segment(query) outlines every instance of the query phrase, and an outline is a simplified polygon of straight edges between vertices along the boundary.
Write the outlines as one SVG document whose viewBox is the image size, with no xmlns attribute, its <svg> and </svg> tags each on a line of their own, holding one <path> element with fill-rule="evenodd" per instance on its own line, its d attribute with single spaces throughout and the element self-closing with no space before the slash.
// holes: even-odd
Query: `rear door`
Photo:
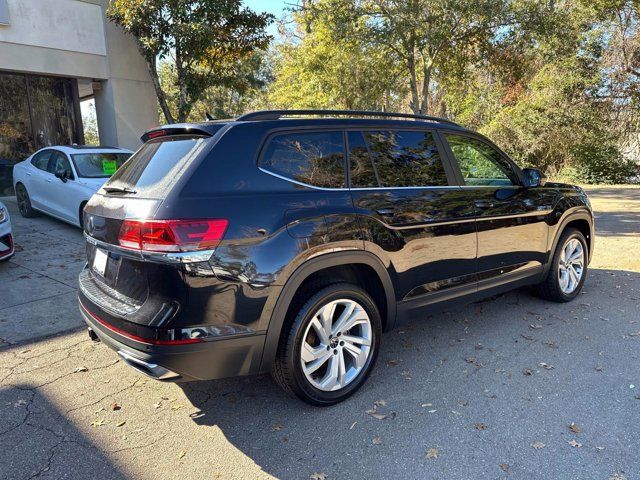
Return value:
<svg viewBox="0 0 640 480">
<path fill-rule="evenodd" d="M 433 131 L 417 129 L 401 130 L 356 130 L 348 132 L 351 193 L 355 206 L 367 232 L 366 249 L 372 251 L 388 265 L 393 277 L 400 311 L 420 307 L 466 293 L 474 293 L 476 286 L 476 236 L 472 205 L 466 203 L 462 190 L 456 183 L 453 171 L 442 154 L 442 147 Z"/>
<path fill-rule="evenodd" d="M 31 161 L 31 165 L 26 169 L 26 187 L 33 206 L 38 209 L 50 211 L 49 205 L 46 199 L 46 196 L 49 185 L 49 174 L 47 171 L 49 160 L 54 150 L 46 149 L 35 154 Z"/>
<path fill-rule="evenodd" d="M 479 289 L 487 288 L 539 273 L 545 260 L 549 227 L 546 222 L 546 216 L 551 212 L 555 194 L 543 188 L 523 188 L 520 171 L 503 153 L 480 136 L 456 132 L 443 132 L 444 140 L 467 202 L 474 207 L 478 234 L 478 269 Z"/>
</svg>

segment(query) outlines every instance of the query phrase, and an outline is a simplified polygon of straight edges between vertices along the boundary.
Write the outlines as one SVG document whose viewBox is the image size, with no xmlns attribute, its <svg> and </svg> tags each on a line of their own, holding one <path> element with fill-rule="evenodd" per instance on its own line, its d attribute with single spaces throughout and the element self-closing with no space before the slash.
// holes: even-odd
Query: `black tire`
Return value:
<svg viewBox="0 0 640 480">
<path fill-rule="evenodd" d="M 585 237 L 579 230 L 572 228 L 567 228 L 562 234 L 558 242 L 552 258 L 550 267 L 544 280 L 537 286 L 537 290 L 540 296 L 545 299 L 556 302 L 563 303 L 571 301 L 579 295 L 583 287 L 587 275 L 588 265 L 588 246 Z M 584 256 L 583 270 L 577 286 L 572 292 L 568 294 L 563 291 L 560 284 L 559 271 L 562 251 L 566 244 L 573 239 L 578 240 L 582 245 Z"/>
<path fill-rule="evenodd" d="M 302 297 L 309 299 L 300 307 L 294 307 L 298 311 L 293 311 L 289 321 L 283 328 L 276 358 L 272 371 L 272 375 L 276 381 L 287 393 L 295 395 L 305 402 L 315 406 L 329 406 L 344 400 L 354 393 L 365 381 L 374 365 L 378 354 L 382 329 L 382 322 L 378 308 L 369 294 L 358 286 L 347 283 L 337 283 L 323 288 L 309 297 Z M 337 299 L 346 299 L 355 301 L 363 308 L 369 317 L 371 328 L 371 348 L 364 365 L 356 377 L 340 389 L 332 391 L 324 391 L 315 387 L 305 376 L 300 359 L 301 355 L 302 344 L 307 327 L 313 319 L 316 312 L 325 304 Z"/>
<path fill-rule="evenodd" d="M 80 229 L 84 231 L 84 212 L 83 212 L 85 205 L 86 207 L 87 202 L 85 201 L 86 202 L 82 202 L 79 208 L 79 223 Z"/>
<path fill-rule="evenodd" d="M 28 193 L 26 189 L 23 184 L 19 183 L 16 186 L 16 196 L 18 204 L 19 211 L 22 216 L 26 218 L 31 218 L 36 217 L 37 213 L 32 207 Z"/>
</svg>

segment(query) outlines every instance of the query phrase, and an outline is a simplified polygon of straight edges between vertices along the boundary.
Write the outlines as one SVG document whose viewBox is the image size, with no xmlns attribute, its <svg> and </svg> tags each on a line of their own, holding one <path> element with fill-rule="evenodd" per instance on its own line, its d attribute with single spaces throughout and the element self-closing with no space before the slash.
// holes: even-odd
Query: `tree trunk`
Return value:
<svg viewBox="0 0 640 480">
<path fill-rule="evenodd" d="M 411 97 L 410 108 L 414 114 L 420 114 L 420 99 L 418 91 L 418 85 L 416 71 L 415 58 L 413 53 L 409 51 L 408 63 L 408 67 L 410 75 L 410 83 Z"/>
<path fill-rule="evenodd" d="M 175 123 L 175 121 L 168 105 L 165 94 L 160 83 L 158 74 L 157 69 L 157 62 L 155 56 L 151 59 L 147 59 L 147 63 L 149 72 L 151 77 L 154 88 L 160 107 L 165 117 L 166 122 L 169 124 Z"/>
<path fill-rule="evenodd" d="M 427 65 L 425 64 L 423 71 L 422 101 L 422 105 L 420 109 L 420 114 L 429 114 L 430 94 L 430 81 L 432 70 L 431 64 Z"/>
</svg>

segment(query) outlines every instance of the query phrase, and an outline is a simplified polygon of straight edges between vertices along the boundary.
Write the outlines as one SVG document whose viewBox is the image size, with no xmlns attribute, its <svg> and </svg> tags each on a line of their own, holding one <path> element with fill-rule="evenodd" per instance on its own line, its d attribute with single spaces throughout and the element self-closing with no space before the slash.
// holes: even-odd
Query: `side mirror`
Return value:
<svg viewBox="0 0 640 480">
<path fill-rule="evenodd" d="M 524 176 L 524 186 L 527 188 L 534 188 L 539 186 L 543 186 L 546 182 L 546 178 L 540 170 L 532 168 L 527 168 L 523 170 Z"/>
<path fill-rule="evenodd" d="M 70 177 L 70 176 L 69 172 L 65 169 L 60 169 L 55 172 L 55 176 L 61 180 L 61 181 L 66 182 Z"/>
</svg>

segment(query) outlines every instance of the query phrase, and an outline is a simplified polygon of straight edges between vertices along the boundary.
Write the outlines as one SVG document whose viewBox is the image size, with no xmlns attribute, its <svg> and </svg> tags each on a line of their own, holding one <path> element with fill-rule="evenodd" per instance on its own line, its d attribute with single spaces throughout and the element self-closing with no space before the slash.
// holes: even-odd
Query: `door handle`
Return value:
<svg viewBox="0 0 640 480">
<path fill-rule="evenodd" d="M 487 209 L 492 208 L 495 206 L 494 202 L 487 200 L 476 200 L 474 203 L 475 207 L 479 209 Z"/>
<path fill-rule="evenodd" d="M 28 172 L 25 174 L 28 176 L 32 176 L 32 173 Z"/>
<path fill-rule="evenodd" d="M 378 214 L 383 215 L 381 216 L 386 216 L 390 217 L 395 215 L 395 208 L 381 208 L 376 210 Z"/>
</svg>

